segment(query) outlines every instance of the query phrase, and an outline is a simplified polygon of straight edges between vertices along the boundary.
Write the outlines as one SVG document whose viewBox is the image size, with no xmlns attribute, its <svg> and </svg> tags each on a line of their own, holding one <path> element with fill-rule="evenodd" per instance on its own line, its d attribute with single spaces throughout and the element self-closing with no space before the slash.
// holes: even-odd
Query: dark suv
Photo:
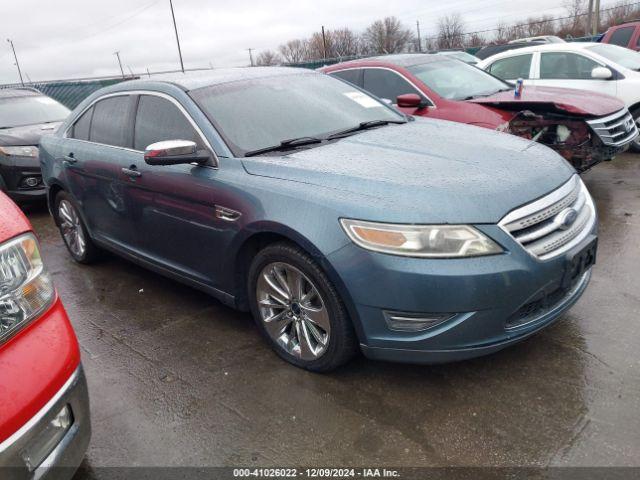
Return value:
<svg viewBox="0 0 640 480">
<path fill-rule="evenodd" d="M 0 89 L 0 190 L 19 203 L 45 199 L 45 188 L 42 182 L 37 147 L 42 136 L 53 133 L 70 112 L 67 108 L 53 99 L 34 89 L 25 88 Z"/>
</svg>

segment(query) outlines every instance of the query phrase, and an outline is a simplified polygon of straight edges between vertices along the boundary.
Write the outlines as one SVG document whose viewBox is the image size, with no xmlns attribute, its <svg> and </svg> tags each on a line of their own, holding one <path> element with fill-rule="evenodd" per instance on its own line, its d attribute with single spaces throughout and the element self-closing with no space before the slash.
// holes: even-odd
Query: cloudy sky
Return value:
<svg viewBox="0 0 640 480">
<path fill-rule="evenodd" d="M 288 39 L 308 36 L 323 25 L 327 28 L 349 27 L 359 31 L 378 18 L 394 15 L 414 29 L 416 20 L 420 20 L 423 35 L 434 35 L 438 17 L 456 12 L 462 13 L 467 32 L 495 27 L 498 21 L 517 22 L 528 16 L 547 13 L 561 16 L 566 14 L 562 1 L 556 0 L 490 0 L 484 1 L 462 0 L 222 0 L 173 0 L 186 67 L 227 66 L 241 66 L 249 63 L 247 48 L 274 49 Z M 0 84 L 18 82 L 18 77 L 10 47 L 5 38 L 13 40 L 23 72 L 33 81 L 119 74 L 119 69 L 114 52 L 119 51 L 126 70 L 140 72 L 179 68 L 178 59 L 168 0 L 111 0 L 107 2 L 92 0 L 2 0 L 1 12 L 3 37 L 0 46 Z M 604 8 L 614 0 L 602 0 Z"/>
</svg>

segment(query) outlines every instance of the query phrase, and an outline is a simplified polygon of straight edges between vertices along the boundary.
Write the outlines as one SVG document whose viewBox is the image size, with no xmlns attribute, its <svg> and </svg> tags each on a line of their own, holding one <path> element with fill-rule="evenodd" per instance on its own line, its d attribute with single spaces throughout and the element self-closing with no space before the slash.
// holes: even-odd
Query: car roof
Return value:
<svg viewBox="0 0 640 480">
<path fill-rule="evenodd" d="M 540 44 L 502 52 L 496 54 L 483 60 L 483 64 L 491 60 L 500 58 L 520 55 L 528 53 L 548 51 L 548 50 L 557 51 L 576 51 L 583 50 L 588 47 L 600 44 L 599 43 L 591 42 L 574 42 L 568 43 L 552 43 Z"/>
<path fill-rule="evenodd" d="M 413 53 L 411 54 L 395 54 L 376 56 L 363 58 L 340 63 L 335 65 L 345 66 L 352 65 L 359 65 L 363 63 L 375 62 L 392 64 L 398 66 L 405 67 L 435 62 L 447 61 L 446 56 L 435 54 L 427 54 Z"/>
<path fill-rule="evenodd" d="M 136 86 L 140 87 L 146 84 L 161 82 L 177 85 L 186 91 L 222 84 L 235 82 L 239 81 L 282 76 L 299 74 L 318 75 L 315 71 L 308 69 L 289 67 L 236 67 L 234 68 L 217 68 L 209 70 L 195 72 L 191 71 L 184 73 L 159 74 L 147 79 L 143 78 L 120 83 L 119 86 L 128 87 Z"/>
<path fill-rule="evenodd" d="M 11 98 L 27 97 L 34 96 L 41 96 L 44 94 L 33 88 L 29 87 L 19 88 L 4 88 L 0 89 L 0 99 Z"/>
</svg>

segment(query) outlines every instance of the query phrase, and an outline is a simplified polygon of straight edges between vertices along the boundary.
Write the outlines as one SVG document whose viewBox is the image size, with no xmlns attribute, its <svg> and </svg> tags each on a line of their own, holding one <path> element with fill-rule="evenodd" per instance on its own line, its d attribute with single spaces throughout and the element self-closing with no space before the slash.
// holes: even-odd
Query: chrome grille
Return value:
<svg viewBox="0 0 640 480">
<path fill-rule="evenodd" d="M 615 147 L 619 147 L 625 145 L 635 139 L 638 134 L 638 129 L 634 120 L 627 108 L 609 116 L 587 121 L 590 126 L 602 141 L 604 145 Z"/>
<path fill-rule="evenodd" d="M 593 202 L 586 188 L 578 175 L 574 175 L 569 181 L 555 191 L 536 201 L 519 208 L 513 211 L 503 218 L 499 225 L 506 231 L 532 255 L 542 260 L 552 258 L 565 252 L 583 240 L 591 231 L 595 223 L 596 216 Z"/>
</svg>

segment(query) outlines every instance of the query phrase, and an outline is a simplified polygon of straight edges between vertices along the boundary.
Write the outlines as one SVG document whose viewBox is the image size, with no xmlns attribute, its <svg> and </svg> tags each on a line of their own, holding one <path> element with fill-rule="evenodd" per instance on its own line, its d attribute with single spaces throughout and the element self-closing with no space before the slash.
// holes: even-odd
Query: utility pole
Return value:
<svg viewBox="0 0 640 480">
<path fill-rule="evenodd" d="M 10 45 L 12 49 L 15 61 L 15 64 L 18 70 L 20 81 L 22 86 L 24 86 L 24 83 L 21 70 L 19 64 L 17 56 L 15 50 L 14 45 L 11 39 L 7 39 L 7 41 Z"/>
<path fill-rule="evenodd" d="M 250 66 L 252 67 L 254 66 L 254 62 L 252 54 L 253 48 L 247 48 L 249 49 L 245 49 L 249 52 L 250 62 Z"/>
<path fill-rule="evenodd" d="M 183 73 L 185 72 L 182 54 L 181 51 L 180 43 L 179 38 L 175 16 L 173 7 L 172 0 L 169 0 L 170 6 L 173 22 L 175 33 L 177 45 L 179 56 L 181 68 L 181 70 Z"/>
<path fill-rule="evenodd" d="M 121 72 L 123 78 L 126 78 L 125 75 L 119 53 L 121 52 L 117 51 L 113 54 L 117 56 L 118 61 Z"/>
<path fill-rule="evenodd" d="M 148 67 L 147 66 L 146 70 L 148 77 L 151 78 L 151 75 Z"/>
<path fill-rule="evenodd" d="M 327 57 L 327 47 L 326 42 L 325 29 L 323 25 L 321 28 L 322 33 L 323 49 L 323 57 L 326 61 Z"/>
<path fill-rule="evenodd" d="M 589 35 L 592 30 L 593 18 L 593 6 L 594 0 L 589 0 L 588 6 L 588 10 L 587 19 L 585 30 L 585 35 Z"/>
<path fill-rule="evenodd" d="M 418 50 L 419 53 L 422 53 L 422 51 L 421 36 L 419 20 L 416 21 L 417 32 Z"/>
<path fill-rule="evenodd" d="M 595 0 L 595 13 L 594 17 L 593 34 L 594 36 L 598 34 L 599 29 L 600 25 L 600 0 Z"/>
</svg>

